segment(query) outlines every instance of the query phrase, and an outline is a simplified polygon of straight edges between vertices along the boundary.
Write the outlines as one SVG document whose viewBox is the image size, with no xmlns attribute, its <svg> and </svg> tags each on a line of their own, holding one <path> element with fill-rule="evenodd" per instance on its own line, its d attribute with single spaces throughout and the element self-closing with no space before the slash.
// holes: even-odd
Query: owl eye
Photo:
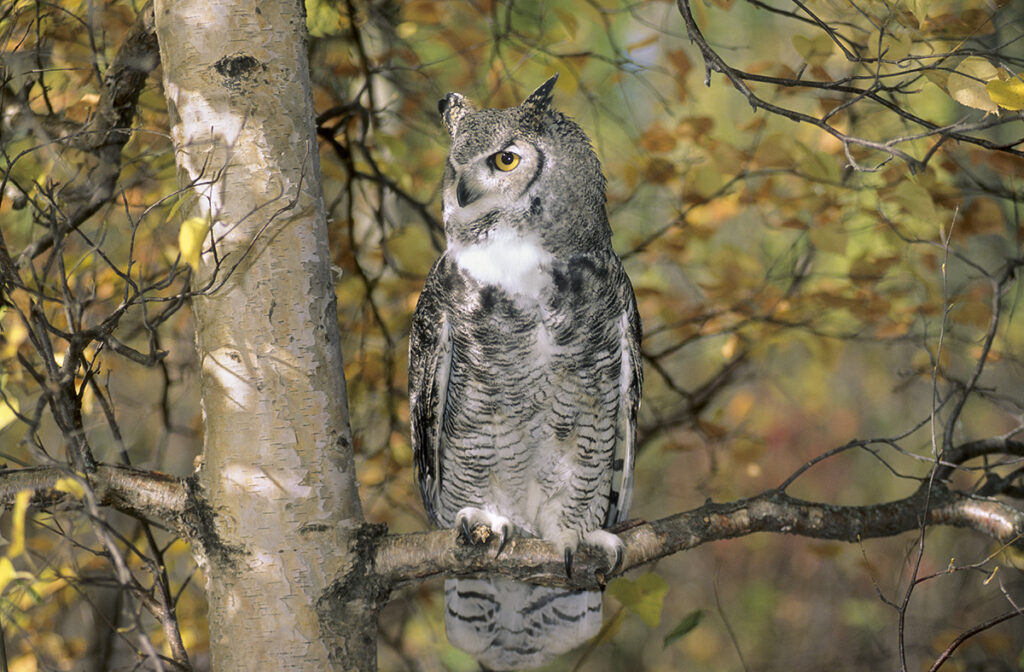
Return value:
<svg viewBox="0 0 1024 672">
<path fill-rule="evenodd" d="M 508 151 L 504 151 L 494 154 L 492 158 L 493 165 L 498 169 L 504 172 L 510 171 L 516 168 L 520 162 L 520 156 L 514 152 Z"/>
</svg>

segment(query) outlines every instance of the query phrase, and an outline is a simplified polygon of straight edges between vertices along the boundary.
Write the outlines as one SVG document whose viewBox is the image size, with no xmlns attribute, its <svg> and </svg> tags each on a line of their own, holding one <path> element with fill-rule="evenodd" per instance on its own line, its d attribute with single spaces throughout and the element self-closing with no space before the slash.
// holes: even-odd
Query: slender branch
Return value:
<svg viewBox="0 0 1024 672">
<path fill-rule="evenodd" d="M 929 669 L 929 672 L 935 672 L 948 660 L 959 646 L 972 637 L 999 624 L 1012 618 L 1024 615 L 1024 612 L 1018 609 L 1013 609 L 968 629 L 958 635 L 947 647 Z"/>
<path fill-rule="evenodd" d="M 874 167 L 859 166 L 851 152 L 852 145 L 884 153 L 902 160 L 915 172 L 923 170 L 934 153 L 947 139 L 951 139 L 1018 156 L 1024 155 L 1024 150 L 1018 149 L 1016 140 L 1006 144 L 970 135 L 964 131 L 979 130 L 1015 121 L 1021 117 L 1021 113 L 1011 113 L 969 124 L 961 122 L 942 127 L 917 116 L 883 96 L 880 92 L 905 90 L 909 85 L 903 81 L 883 87 L 880 67 L 882 59 L 875 61 L 875 72 L 869 77 L 873 83 L 868 89 L 837 82 L 811 82 L 800 78 L 788 79 L 745 72 L 729 65 L 709 44 L 701 32 L 691 12 L 689 0 L 677 0 L 677 7 L 691 42 L 699 48 L 705 64 L 705 84 L 709 86 L 712 71 L 722 73 L 747 100 L 754 110 L 761 108 L 775 115 L 810 124 L 833 136 L 842 143 L 850 166 L 860 171 L 871 172 L 879 169 L 888 159 Z M 839 128 L 827 123 L 834 111 L 821 118 L 772 103 L 754 93 L 747 82 L 764 82 L 783 87 L 810 87 L 853 95 L 842 107 L 846 107 L 863 98 L 887 108 L 903 119 L 924 128 L 924 132 L 882 141 L 849 135 Z M 917 158 L 896 146 L 914 140 L 938 135 L 935 143 L 923 158 Z M 824 30 L 850 61 L 868 63 L 872 60 L 855 56 L 826 24 L 812 14 L 812 21 Z M 903 78 L 916 76 L 915 72 L 905 70 L 899 74 Z M 884 30 L 879 29 L 879 40 L 884 34 Z"/>
<path fill-rule="evenodd" d="M 85 185 L 62 194 L 68 205 L 59 217 L 62 232 L 75 230 L 94 214 L 114 196 L 116 184 L 121 171 L 121 153 L 132 134 L 131 122 L 134 118 L 139 97 L 149 74 L 160 64 L 154 22 L 152 2 L 147 2 L 140 12 L 103 78 L 96 113 L 87 126 L 72 133 L 71 144 L 94 155 L 95 161 Z M 34 241 L 19 254 L 15 262 L 18 267 L 22 267 L 54 245 L 58 237 L 51 233 Z"/>
</svg>

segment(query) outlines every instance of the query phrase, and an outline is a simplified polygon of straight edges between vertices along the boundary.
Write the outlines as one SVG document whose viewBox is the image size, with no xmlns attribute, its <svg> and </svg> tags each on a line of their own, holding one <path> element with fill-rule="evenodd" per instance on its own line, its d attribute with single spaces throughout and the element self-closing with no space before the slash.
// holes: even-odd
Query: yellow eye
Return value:
<svg viewBox="0 0 1024 672">
<path fill-rule="evenodd" d="M 520 164 L 520 156 L 514 152 L 508 151 L 504 151 L 494 154 L 492 157 L 492 161 L 495 167 L 500 170 L 506 172 L 513 170 Z"/>
</svg>

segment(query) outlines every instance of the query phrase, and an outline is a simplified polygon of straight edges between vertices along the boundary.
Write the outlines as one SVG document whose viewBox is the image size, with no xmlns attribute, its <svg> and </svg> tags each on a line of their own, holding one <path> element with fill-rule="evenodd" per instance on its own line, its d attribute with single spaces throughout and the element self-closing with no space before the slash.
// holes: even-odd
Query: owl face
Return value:
<svg viewBox="0 0 1024 672">
<path fill-rule="evenodd" d="M 462 229 L 487 218 L 489 213 L 526 212 L 531 201 L 530 189 L 543 167 L 543 158 L 538 146 L 526 138 L 499 138 L 499 142 L 480 148 L 470 147 L 468 152 L 460 152 L 464 160 L 458 163 L 454 150 L 446 170 L 443 192 L 443 214 L 448 227 Z"/>
<path fill-rule="evenodd" d="M 452 142 L 442 185 L 443 215 L 449 245 L 465 246 L 483 242 L 494 234 L 527 237 L 554 254 L 582 245 L 602 244 L 610 233 L 604 208 L 604 178 L 587 136 L 578 125 L 551 107 L 551 97 L 557 75 L 540 86 L 518 106 L 505 109 L 476 109 L 462 94 L 449 93 L 437 105 Z"/>
</svg>

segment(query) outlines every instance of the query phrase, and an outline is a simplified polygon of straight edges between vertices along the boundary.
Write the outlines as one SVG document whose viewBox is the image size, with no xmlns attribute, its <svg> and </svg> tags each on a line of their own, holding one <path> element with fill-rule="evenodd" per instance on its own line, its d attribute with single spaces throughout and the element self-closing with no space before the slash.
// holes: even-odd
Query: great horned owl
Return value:
<svg viewBox="0 0 1024 672">
<path fill-rule="evenodd" d="M 640 324 L 633 289 L 613 248 L 605 206 L 605 180 L 589 139 L 577 124 L 550 106 L 556 74 L 518 106 L 507 109 L 475 109 L 464 96 L 451 92 L 438 105 L 452 142 L 442 184 L 447 248 L 429 273 L 411 327 L 409 384 L 412 434 L 419 486 L 430 519 L 440 527 L 460 527 L 466 536 L 483 524 L 505 541 L 510 533 L 540 537 L 563 550 L 567 572 L 579 543 L 601 548 L 613 568 L 621 562 L 622 544 L 617 536 L 601 529 L 624 519 L 631 499 L 637 410 L 641 391 Z M 451 579 L 444 585 L 448 641 L 477 657 L 488 668 L 501 670 L 533 668 L 591 638 L 602 626 L 600 592 L 559 589 L 496 579 Z"/>
</svg>

